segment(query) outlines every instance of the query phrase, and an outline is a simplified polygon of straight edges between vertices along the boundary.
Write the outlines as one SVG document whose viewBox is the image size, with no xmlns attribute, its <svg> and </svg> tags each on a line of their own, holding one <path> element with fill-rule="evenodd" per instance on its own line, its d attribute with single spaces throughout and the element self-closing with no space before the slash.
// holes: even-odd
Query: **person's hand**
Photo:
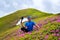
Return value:
<svg viewBox="0 0 60 40">
<path fill-rule="evenodd" d="M 20 18 L 23 20 L 23 17 Z"/>
<path fill-rule="evenodd" d="M 38 31 L 40 28 L 36 23 L 36 25 L 35 25 Z"/>
<path fill-rule="evenodd" d="M 21 22 L 22 24 L 23 17 L 21 17 Z"/>
</svg>

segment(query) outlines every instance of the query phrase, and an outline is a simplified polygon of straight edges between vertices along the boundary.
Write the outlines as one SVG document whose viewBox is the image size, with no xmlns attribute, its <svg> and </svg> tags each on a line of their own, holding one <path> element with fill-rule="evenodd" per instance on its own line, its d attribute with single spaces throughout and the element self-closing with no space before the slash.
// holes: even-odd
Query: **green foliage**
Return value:
<svg viewBox="0 0 60 40">
<path fill-rule="evenodd" d="M 30 16 L 38 18 L 38 17 L 49 16 L 49 14 L 47 13 L 42 12 L 35 9 L 29 8 L 30 9 L 19 10 L 11 14 L 4 17 L 0 18 L 0 33 L 7 30 L 15 27 L 16 25 L 16 24 L 22 16 L 29 16 L 30 14 Z M 51 14 L 50 13 L 50 15 L 51 15 Z"/>
<path fill-rule="evenodd" d="M 24 37 L 16 37 L 17 40 L 58 40 L 58 39 L 60 36 L 54 36 L 52 34 L 55 34 L 50 32 L 52 30 L 57 30 L 57 29 L 60 29 L 60 23 L 57 22 L 56 21 L 50 22 L 50 20 L 48 20 L 50 17 L 55 17 L 56 15 L 48 14 L 48 13 L 42 12 L 35 9 L 24 9 L 24 10 L 19 10 L 9 15 L 2 18 L 0 18 L 0 33 L 3 33 L 2 36 L 6 36 L 6 33 L 8 34 L 14 31 L 15 30 L 19 29 L 20 27 L 19 26 L 16 26 L 17 21 L 23 16 L 25 17 L 25 16 L 32 16 L 32 17 L 35 17 L 35 19 L 33 19 L 35 22 L 39 23 L 39 21 L 41 22 L 43 20 L 45 21 L 43 23 L 46 22 L 46 18 L 48 22 L 47 22 L 47 24 L 44 25 L 42 25 L 42 27 L 38 31 L 36 31 L 35 30 L 31 34 L 27 34 Z M 10 38 L 11 40 L 15 40 L 15 37 L 13 36 Z M 8 31 L 7 33 L 6 31 Z M 59 31 L 58 33 L 60 33 Z M 58 15 L 57 15 L 58 16 Z M 41 20 L 41 21 L 40 21 Z M 12 30 L 13 30 L 13 31 Z M 4 32 L 5 32 L 5 33 Z M 0 35 L 1 36 L 1 35 Z"/>
</svg>

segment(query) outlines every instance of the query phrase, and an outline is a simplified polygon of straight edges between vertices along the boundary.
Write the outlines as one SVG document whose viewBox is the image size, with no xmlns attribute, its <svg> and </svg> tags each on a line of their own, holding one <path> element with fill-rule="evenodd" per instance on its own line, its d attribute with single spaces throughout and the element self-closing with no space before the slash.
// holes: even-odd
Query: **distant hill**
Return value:
<svg viewBox="0 0 60 40">
<path fill-rule="evenodd" d="M 50 14 L 43 12 L 40 11 L 35 9 L 30 8 L 28 9 L 18 10 L 15 12 L 11 14 L 4 17 L 0 18 L 0 31 L 1 33 L 4 29 L 4 31 L 15 26 L 16 26 L 16 24 L 22 16 L 30 16 L 38 18 L 36 17 L 42 17 L 51 15 L 53 14 Z"/>
<path fill-rule="evenodd" d="M 29 9 L 18 10 L 15 12 L 11 14 L 4 17 L 0 18 L 0 34 L 1 32 L 0 36 L 0 40 L 60 40 L 60 13 L 56 14 L 51 14 L 40 11 L 36 9 L 31 8 L 27 8 Z M 25 34 L 24 36 L 22 35 L 24 37 L 21 37 L 21 33 L 20 28 L 19 26 L 16 26 L 16 24 L 20 19 L 23 15 L 23 17 L 32 16 L 32 19 L 38 24 L 40 28 L 37 30 L 37 28 L 33 30 L 35 31 L 30 32 L 32 33 L 30 34 Z"/>
</svg>

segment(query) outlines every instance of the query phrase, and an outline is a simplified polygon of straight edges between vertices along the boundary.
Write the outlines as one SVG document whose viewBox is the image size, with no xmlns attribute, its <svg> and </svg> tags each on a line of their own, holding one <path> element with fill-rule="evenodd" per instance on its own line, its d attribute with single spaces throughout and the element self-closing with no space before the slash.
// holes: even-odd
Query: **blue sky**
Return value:
<svg viewBox="0 0 60 40">
<path fill-rule="evenodd" d="M 23 9 L 28 8 L 34 8 L 45 12 L 54 13 L 59 13 L 60 11 L 60 0 L 0 0 L 0 17 L 2 17 L 11 13 L 11 12 L 15 12 L 14 11 Z"/>
</svg>

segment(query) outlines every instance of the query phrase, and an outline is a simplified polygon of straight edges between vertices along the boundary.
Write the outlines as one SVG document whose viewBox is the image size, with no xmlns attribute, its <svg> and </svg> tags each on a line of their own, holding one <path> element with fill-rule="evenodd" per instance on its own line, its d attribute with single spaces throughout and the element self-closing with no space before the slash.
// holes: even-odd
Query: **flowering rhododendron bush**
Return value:
<svg viewBox="0 0 60 40">
<path fill-rule="evenodd" d="M 26 36 L 20 38 L 20 40 L 23 40 L 21 39 L 26 40 L 60 40 L 60 23 L 59 23 L 55 21 L 56 22 L 50 23 L 49 23 L 40 29 L 41 30 L 37 32 L 36 30 L 36 32 L 31 34 L 27 34 Z M 29 36 L 28 37 L 28 35 L 29 35 Z"/>
<path fill-rule="evenodd" d="M 1 39 L 8 40 L 60 40 L 60 15 L 51 15 L 53 16 L 39 18 L 34 19 L 34 21 L 37 21 L 37 25 L 39 25 L 39 29 L 37 30 L 38 29 L 34 27 L 34 30 L 31 32 L 26 33 L 22 33 L 22 30 L 21 32 L 20 27 L 13 32 L 9 34 L 3 38 Z M 39 21 L 36 20 L 39 19 Z"/>
<path fill-rule="evenodd" d="M 35 32 L 31 33 L 32 34 L 27 34 L 23 37 L 20 38 L 20 40 L 60 40 L 60 19 L 59 18 L 57 19 L 49 19 L 51 20 L 47 22 L 49 22 L 48 24 L 45 19 L 45 23 L 44 21 L 45 25 L 43 26 L 42 27 L 43 24 L 38 23 L 38 25 L 41 26 L 40 29 Z M 55 21 L 54 22 L 54 20 L 55 20 Z M 39 24 L 40 24 L 41 25 L 39 25 Z"/>
<path fill-rule="evenodd" d="M 0 40 L 60 40 L 60 13 L 55 14 L 51 13 L 47 13 L 39 10 L 38 9 L 30 8 L 26 8 L 28 9 L 17 10 L 14 12 L 4 17 L 0 18 Z M 39 27 L 40 28 L 36 28 L 35 25 L 33 29 L 35 29 L 31 32 L 26 33 L 21 31 L 21 27 L 22 27 L 20 22 L 18 21 L 20 20 L 21 21 L 21 17 L 24 17 L 22 19 L 25 18 L 27 18 L 29 16 L 33 17 L 31 18 Z M 16 25 L 18 22 L 19 24 L 20 25 Z M 21 23 L 24 24 L 24 23 L 25 22 Z M 25 1 L 26 0 L 24 0 L 24 1 Z M 24 26 L 24 25 L 23 24 L 23 26 Z"/>
</svg>

